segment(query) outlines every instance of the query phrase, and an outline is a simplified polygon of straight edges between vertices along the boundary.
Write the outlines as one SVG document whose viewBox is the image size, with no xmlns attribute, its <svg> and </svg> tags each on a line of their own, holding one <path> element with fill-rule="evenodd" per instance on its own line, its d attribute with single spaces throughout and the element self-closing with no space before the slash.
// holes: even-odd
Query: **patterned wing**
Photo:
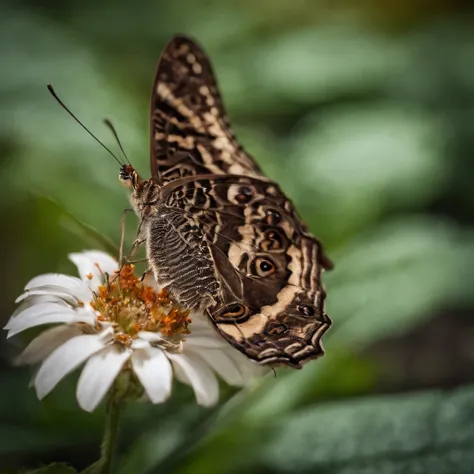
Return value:
<svg viewBox="0 0 474 474">
<path fill-rule="evenodd" d="M 254 176 L 262 176 L 260 170 L 253 160 L 238 143 L 230 129 L 211 66 L 203 50 L 191 39 L 179 35 L 172 39 L 166 47 L 159 64 L 154 84 L 151 105 L 151 165 L 152 177 L 161 185 L 181 177 L 205 174 L 234 174 Z"/>
<path fill-rule="evenodd" d="M 262 364 L 287 365 L 298 368 L 306 361 L 324 354 L 319 340 L 331 324 L 324 308 L 325 293 L 321 281 L 321 270 L 331 267 L 331 263 L 324 254 L 321 245 L 308 231 L 297 215 L 291 203 L 274 183 L 243 176 L 214 176 L 178 180 L 163 188 L 163 198 L 167 208 L 180 213 L 189 228 L 198 233 L 195 239 L 196 243 L 206 242 L 207 249 L 200 248 L 195 254 L 208 261 L 197 268 L 189 287 L 199 281 L 199 270 L 207 280 L 212 272 L 213 276 L 204 288 L 199 288 L 199 294 L 207 296 L 206 308 L 216 328 L 231 344 L 251 358 Z M 178 283 L 174 289 L 179 298 L 180 291 L 184 291 L 184 285 Z"/>
</svg>

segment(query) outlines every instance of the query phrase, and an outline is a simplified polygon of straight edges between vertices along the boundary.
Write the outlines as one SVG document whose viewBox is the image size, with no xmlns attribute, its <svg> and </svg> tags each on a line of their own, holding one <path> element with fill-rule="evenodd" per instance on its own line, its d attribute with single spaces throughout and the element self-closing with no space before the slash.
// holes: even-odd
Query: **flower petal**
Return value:
<svg viewBox="0 0 474 474">
<path fill-rule="evenodd" d="M 111 329 L 96 335 L 82 335 L 72 338 L 52 352 L 49 356 L 43 363 L 36 375 L 34 383 L 36 388 L 38 398 L 42 399 L 55 387 L 60 380 L 75 369 L 93 354 L 104 348 L 112 336 L 113 330 Z"/>
<path fill-rule="evenodd" d="M 263 366 L 251 360 L 234 348 L 217 333 L 212 325 L 207 320 L 201 319 L 194 319 L 190 328 L 191 332 L 184 344 L 184 348 L 185 352 L 190 351 L 199 355 L 217 372 L 227 384 L 239 386 L 246 385 L 252 380 L 265 374 L 270 370 L 267 366 Z M 219 349 L 217 352 L 213 349 Z"/>
<path fill-rule="evenodd" d="M 71 321 L 74 314 L 74 309 L 66 305 L 53 302 L 42 302 L 32 305 L 25 305 L 22 311 L 11 317 L 4 328 L 8 330 L 24 323 L 28 324 L 30 319 L 33 319 L 33 326 L 35 325 L 44 324 L 40 322 L 37 324 L 34 322 L 36 317 L 41 318 L 42 315 L 47 315 L 50 313 L 56 313 L 60 312 L 70 316 Z"/>
<path fill-rule="evenodd" d="M 238 368 L 243 378 L 245 386 L 246 384 L 247 386 L 250 382 L 267 374 L 272 369 L 268 366 L 262 365 L 250 359 L 236 349 L 232 348 L 232 350 L 227 351 L 228 356 L 232 359 Z"/>
<path fill-rule="evenodd" d="M 44 331 L 39 336 L 32 340 L 28 346 L 24 350 L 14 362 L 19 365 L 24 364 L 35 364 L 42 361 L 48 356 L 57 348 L 71 338 L 79 335 L 83 332 L 76 326 L 61 325 Z"/>
<path fill-rule="evenodd" d="M 150 348 L 146 350 L 139 350 L 135 351 L 132 357 L 132 364 L 134 371 L 139 379 L 152 403 L 156 404 L 164 402 L 170 396 L 172 384 L 172 371 L 171 364 L 162 350 L 157 348 Z"/>
<path fill-rule="evenodd" d="M 33 296 L 48 296 L 62 299 L 71 304 L 72 305 L 77 305 L 78 301 L 85 302 L 91 300 L 91 293 L 89 288 L 85 285 L 83 285 L 82 289 L 78 289 L 74 294 L 68 290 L 61 287 L 53 286 L 45 286 L 29 289 L 15 300 L 16 304 L 24 300 Z"/>
<path fill-rule="evenodd" d="M 217 403 L 219 395 L 219 386 L 215 374 L 203 360 L 197 357 L 191 357 L 185 354 L 178 354 L 167 353 L 168 358 L 172 361 L 175 366 L 179 367 L 185 376 L 188 383 L 193 387 L 198 404 L 205 406 L 211 406 Z"/>
<path fill-rule="evenodd" d="M 96 288 L 104 282 L 104 273 L 113 274 L 118 268 L 118 262 L 108 254 L 100 251 L 85 251 L 80 253 L 73 253 L 69 254 L 69 259 L 77 266 L 80 277 L 92 288 Z"/>
<path fill-rule="evenodd" d="M 35 296 L 30 296 L 22 301 L 20 303 L 13 313 L 11 317 L 15 317 L 26 309 L 32 306 L 36 305 L 40 303 L 50 303 L 59 304 L 68 308 L 68 304 L 62 299 L 56 296 L 52 295 L 33 295 Z"/>
<path fill-rule="evenodd" d="M 78 289 L 82 289 L 84 285 L 82 281 L 76 277 L 60 274 L 55 274 L 51 273 L 37 276 L 30 280 L 25 287 L 25 290 L 29 290 L 40 287 L 48 286 L 52 286 L 61 288 L 70 292 L 73 294 Z"/>
<path fill-rule="evenodd" d="M 137 334 L 140 339 L 141 339 L 145 341 L 152 342 L 164 341 L 163 340 L 163 336 L 160 334 L 155 332 L 147 331 L 141 331 Z"/>
<path fill-rule="evenodd" d="M 112 345 L 95 354 L 88 360 L 80 376 L 77 388 L 76 394 L 78 402 L 81 408 L 89 412 L 93 411 L 103 398 L 131 354 L 131 350 L 121 350 L 116 345 Z"/>
<path fill-rule="evenodd" d="M 237 364 L 228 355 L 225 350 L 208 350 L 202 349 L 198 350 L 194 350 L 187 345 L 185 348 L 186 352 L 192 357 L 201 357 L 228 385 L 239 386 L 243 386 L 245 382 Z M 231 347 L 229 348 L 235 350 Z"/>
<path fill-rule="evenodd" d="M 185 347 L 189 348 L 212 349 L 221 349 L 232 348 L 229 342 L 228 342 L 222 337 L 214 335 L 204 335 L 194 336 L 193 332 L 187 337 L 185 343 Z"/>
<path fill-rule="evenodd" d="M 193 311 L 190 316 L 192 322 L 189 327 L 191 333 L 191 337 L 212 337 L 220 340 L 224 342 L 223 338 L 218 333 L 216 329 L 213 325 L 209 320 L 209 318 L 198 311 Z"/>
<path fill-rule="evenodd" d="M 134 340 L 133 339 L 131 347 L 133 351 L 134 350 L 147 349 L 151 347 L 150 343 L 147 341 L 142 339 L 138 339 L 138 338 Z"/>
<path fill-rule="evenodd" d="M 173 364 L 173 368 L 174 374 L 177 380 L 182 383 L 187 385 L 191 385 L 190 381 L 186 374 L 180 366 L 176 364 Z"/>
<path fill-rule="evenodd" d="M 54 303 L 40 303 L 26 309 L 16 316 L 11 318 L 5 327 L 8 330 L 7 339 L 29 328 L 45 324 L 60 323 L 84 322 L 93 326 L 96 318 L 92 312 L 84 309 L 80 310 L 75 310 L 69 307 Z"/>
<path fill-rule="evenodd" d="M 203 312 L 199 310 L 195 310 L 191 312 L 189 316 L 192 322 L 190 326 L 191 329 L 194 330 L 203 328 L 208 329 L 212 329 L 213 331 L 211 332 L 216 333 L 215 329 L 209 321 L 209 320 L 208 316 L 203 313 Z"/>
</svg>

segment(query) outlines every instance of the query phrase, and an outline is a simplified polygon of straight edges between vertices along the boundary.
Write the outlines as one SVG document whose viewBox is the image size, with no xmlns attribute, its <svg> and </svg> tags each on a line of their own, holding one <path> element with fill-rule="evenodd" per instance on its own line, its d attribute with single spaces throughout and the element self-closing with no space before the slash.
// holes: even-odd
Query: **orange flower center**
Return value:
<svg viewBox="0 0 474 474">
<path fill-rule="evenodd" d="M 157 291 L 151 287 L 146 285 L 134 275 L 134 265 L 128 264 L 113 275 L 104 274 L 105 284 L 99 287 L 94 294 L 91 304 L 92 308 L 99 312 L 98 321 L 112 323 L 116 329 L 115 340 L 128 346 L 140 331 L 148 331 L 158 333 L 167 338 L 174 339 L 189 333 L 188 325 L 190 324 L 189 311 L 183 309 L 173 302 L 166 290 Z"/>
</svg>

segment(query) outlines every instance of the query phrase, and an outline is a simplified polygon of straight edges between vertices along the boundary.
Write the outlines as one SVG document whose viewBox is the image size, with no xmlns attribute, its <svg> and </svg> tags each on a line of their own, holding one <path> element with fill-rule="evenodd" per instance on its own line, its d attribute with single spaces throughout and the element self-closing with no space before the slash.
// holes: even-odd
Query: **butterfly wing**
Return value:
<svg viewBox="0 0 474 474">
<path fill-rule="evenodd" d="M 321 281 L 321 271 L 332 266 L 324 254 L 321 245 L 308 231 L 297 215 L 291 203 L 275 183 L 245 176 L 204 175 L 197 178 L 185 178 L 172 182 L 163 188 L 163 200 L 167 208 L 177 210 L 188 227 L 194 229 L 196 254 L 200 260 L 199 266 L 192 270 L 194 258 L 185 259 L 190 262 L 183 276 L 189 280 L 189 271 L 194 272 L 193 283 L 206 280 L 207 286 L 199 288 L 199 294 L 210 295 L 206 309 L 217 330 L 234 346 L 249 357 L 263 364 L 282 364 L 300 368 L 305 361 L 323 354 L 319 340 L 331 324 L 324 308 L 325 293 Z M 175 281 L 174 293 L 180 298 L 180 292 L 185 295 L 186 282 Z M 176 266 L 162 261 L 161 267 Z"/>
<path fill-rule="evenodd" d="M 264 177 L 252 158 L 239 145 L 230 128 L 210 63 L 202 49 L 188 37 L 176 36 L 166 47 L 158 67 L 153 90 L 151 109 L 151 166 L 153 179 L 161 185 L 160 211 L 149 226 L 148 256 L 158 281 L 166 286 L 179 301 L 189 307 L 204 307 L 219 333 L 244 354 L 262 364 L 281 364 L 299 368 L 305 361 L 323 354 L 320 339 L 331 323 L 324 309 L 325 292 L 321 282 L 322 269 L 333 266 L 324 254 L 320 243 L 309 232 L 277 185 Z"/>
<path fill-rule="evenodd" d="M 162 185 L 179 178 L 204 174 L 233 174 L 255 176 L 262 176 L 257 165 L 238 143 L 230 128 L 210 63 L 203 50 L 192 40 L 183 36 L 176 36 L 167 44 L 159 64 L 152 93 L 150 122 L 151 132 L 151 165 L 152 177 Z"/>
</svg>

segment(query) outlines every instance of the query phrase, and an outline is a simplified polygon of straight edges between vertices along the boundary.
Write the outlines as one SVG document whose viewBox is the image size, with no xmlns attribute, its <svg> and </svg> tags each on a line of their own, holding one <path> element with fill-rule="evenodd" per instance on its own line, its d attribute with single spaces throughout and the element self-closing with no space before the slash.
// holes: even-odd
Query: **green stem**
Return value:
<svg viewBox="0 0 474 474">
<path fill-rule="evenodd" d="M 99 460 L 84 470 L 81 474 L 109 474 L 111 470 L 112 461 L 115 450 L 117 439 L 121 405 L 115 396 L 115 389 L 110 394 L 107 402 L 105 430 L 101 446 L 101 455 Z"/>
<path fill-rule="evenodd" d="M 101 474 L 108 474 L 111 469 L 112 460 L 115 450 L 118 435 L 118 431 L 120 411 L 120 404 L 113 395 L 109 399 L 107 408 L 105 432 L 101 448 L 101 457 L 98 464 L 102 464 L 102 468 L 97 472 Z"/>
</svg>

